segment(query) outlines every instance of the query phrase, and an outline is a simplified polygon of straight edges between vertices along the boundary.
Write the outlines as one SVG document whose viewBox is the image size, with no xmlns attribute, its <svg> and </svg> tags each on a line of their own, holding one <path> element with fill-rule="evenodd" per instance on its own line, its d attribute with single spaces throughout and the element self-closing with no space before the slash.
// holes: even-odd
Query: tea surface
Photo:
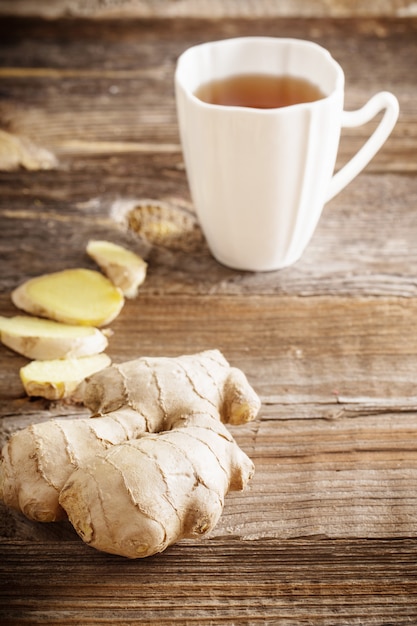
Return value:
<svg viewBox="0 0 417 626">
<path fill-rule="evenodd" d="M 194 95 L 204 102 L 211 104 L 246 107 L 264 109 L 283 107 L 301 103 L 312 102 L 324 98 L 325 94 L 314 84 L 304 79 L 288 75 L 248 74 L 241 74 L 228 77 L 224 79 L 214 80 L 201 85 L 196 91 Z"/>
</svg>

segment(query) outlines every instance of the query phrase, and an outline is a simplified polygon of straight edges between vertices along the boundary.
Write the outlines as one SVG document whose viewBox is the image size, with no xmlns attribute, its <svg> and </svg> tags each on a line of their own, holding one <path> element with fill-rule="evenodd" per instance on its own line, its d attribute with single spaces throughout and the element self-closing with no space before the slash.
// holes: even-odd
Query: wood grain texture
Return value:
<svg viewBox="0 0 417 626">
<path fill-rule="evenodd" d="M 265 16 L 274 17 L 288 17 L 299 16 L 308 17 L 385 16 L 404 16 L 415 15 L 415 8 L 412 0 L 374 0 L 368 3 L 354 2 L 347 0 L 282 0 L 278 3 L 274 0 L 111 0 L 41 0 L 35 3 L 30 0 L 3 0 L 0 9 L 0 14 L 27 16 L 40 16 L 54 19 L 70 15 L 74 17 L 87 17 L 96 19 L 147 18 L 155 16 L 161 17 L 182 18 L 191 16 L 218 19 L 243 17 L 250 18 Z"/>
<path fill-rule="evenodd" d="M 68 267 L 95 267 L 84 251 L 89 237 L 106 238 L 128 245 L 148 259 L 149 273 L 137 299 L 128 302 L 115 322 L 108 352 L 116 362 L 142 355 L 174 355 L 219 347 L 231 363 L 243 369 L 263 401 L 258 421 L 232 430 L 239 444 L 254 459 L 256 474 L 248 490 L 228 496 L 224 514 L 210 537 L 199 543 L 185 541 L 159 556 L 143 561 L 129 561 L 94 551 L 79 540 L 69 524 L 35 524 L 0 504 L 0 624 L 19 626 L 31 624 L 268 624 L 398 626 L 417 623 L 417 392 L 416 205 L 417 199 L 416 18 L 340 19 L 272 16 L 249 0 L 239 5 L 248 15 L 232 16 L 232 3 L 212 3 L 213 15 L 205 19 L 206 3 L 171 2 L 171 11 L 188 7 L 185 18 L 172 20 L 158 12 L 163 3 L 154 3 L 154 16 L 134 20 L 116 19 L 0 20 L 0 127 L 50 149 L 60 161 L 56 170 L 0 172 L 0 314 L 15 314 L 9 292 L 27 277 Z M 285 35 L 312 39 L 328 47 L 346 70 L 346 107 L 360 107 L 373 92 L 389 88 L 400 97 L 400 120 L 384 148 L 361 175 L 326 207 L 308 251 L 295 266 L 279 272 L 257 274 L 231 271 L 213 261 L 196 222 L 185 175 L 176 124 L 172 76 L 178 54 L 197 41 L 248 34 Z M 0 446 L 15 429 L 49 418 L 86 414 L 81 406 L 25 398 L 17 371 L 27 360 L 0 346 Z M 145 199 L 159 207 L 161 219 L 193 226 L 173 239 L 153 239 L 151 230 L 132 231 L 120 217 L 124 208 L 138 206 Z M 348 159 L 371 130 L 367 127 L 343 135 L 338 166 Z M 111 3 L 96 3 L 102 18 Z M 401 11 L 400 3 L 386 3 L 387 11 Z"/>
<path fill-rule="evenodd" d="M 9 586 L 0 587 L 0 616 L 4 625 L 67 624 L 185 624 L 193 626 L 203 624 L 284 624 L 336 626 L 346 624 L 380 625 L 384 624 L 407 625 L 417 620 L 416 569 L 417 543 L 409 540 L 377 541 L 344 541 L 330 542 L 319 539 L 312 541 L 301 539 L 296 541 L 220 542 L 199 544 L 185 543 L 172 548 L 161 557 L 150 558 L 145 562 L 132 562 L 98 553 L 91 554 L 87 547 L 77 543 L 50 542 L 47 546 L 24 542 L 6 542 L 0 546 L 0 572 L 2 579 L 9 581 Z"/>
<path fill-rule="evenodd" d="M 315 234 L 305 254 L 297 264 L 280 272 L 257 274 L 232 271 L 217 264 L 211 257 L 203 239 L 194 250 L 182 250 L 180 233 L 176 242 L 157 245 L 145 238 L 138 239 L 112 219 L 113 208 L 123 203 L 148 198 L 162 199 L 170 204 L 174 216 L 182 211 L 188 191 L 179 159 L 160 155 L 133 157 L 129 155 L 124 157 L 75 157 L 69 170 L 63 165 L 62 174 L 58 178 L 55 172 L 0 174 L 1 185 L 0 210 L 4 239 L 0 253 L 5 262 L 2 277 L 3 289 L 11 289 L 27 275 L 35 275 L 49 270 L 51 265 L 58 270 L 67 267 L 69 263 L 87 265 L 85 246 L 92 232 L 101 237 L 112 237 L 133 247 L 150 262 L 149 275 L 153 279 L 144 284 L 142 293 L 163 293 L 175 295 L 238 295 L 242 294 L 312 296 L 344 295 L 412 297 L 416 296 L 417 250 L 415 244 L 417 233 L 415 210 L 417 199 L 417 177 L 410 174 L 363 174 L 339 196 L 326 206 Z M 61 252 L 52 259 L 46 249 L 39 249 L 39 240 L 54 242 Z M 22 185 L 24 194 L 18 192 Z"/>
</svg>

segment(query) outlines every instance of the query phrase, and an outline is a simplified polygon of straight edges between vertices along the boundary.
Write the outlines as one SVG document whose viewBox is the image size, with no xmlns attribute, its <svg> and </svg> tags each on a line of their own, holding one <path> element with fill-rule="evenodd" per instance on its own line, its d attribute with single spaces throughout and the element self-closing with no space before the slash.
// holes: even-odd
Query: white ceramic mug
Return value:
<svg viewBox="0 0 417 626">
<path fill-rule="evenodd" d="M 192 198 L 198 217 L 212 254 L 219 262 L 235 269 L 261 271 L 283 268 L 298 260 L 308 244 L 318 223 L 324 204 L 336 195 L 366 166 L 388 137 L 396 122 L 399 110 L 398 101 L 390 92 L 380 92 L 373 96 L 364 107 L 356 111 L 344 111 L 344 73 L 340 66 L 324 48 L 312 42 L 287 38 L 246 37 L 201 44 L 188 49 L 178 59 L 175 82 L 178 121 L 186 169 Z M 278 108 L 266 109 L 208 104 L 197 98 L 194 92 L 204 83 L 235 74 L 263 74 L 299 76 L 313 83 L 326 95 L 321 100 Z M 354 127 L 368 122 L 382 110 L 384 115 L 374 132 L 351 160 L 334 175 L 334 169 L 342 127 Z"/>
</svg>

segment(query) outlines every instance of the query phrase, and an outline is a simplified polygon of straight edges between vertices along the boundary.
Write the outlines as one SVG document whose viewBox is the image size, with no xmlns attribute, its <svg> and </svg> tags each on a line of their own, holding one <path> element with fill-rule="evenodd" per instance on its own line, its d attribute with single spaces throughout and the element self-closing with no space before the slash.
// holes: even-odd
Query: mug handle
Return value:
<svg viewBox="0 0 417 626">
<path fill-rule="evenodd" d="M 383 110 L 385 111 L 383 116 L 373 133 L 359 150 L 331 179 L 326 201 L 330 200 L 335 196 L 361 172 L 379 150 L 390 134 L 398 118 L 399 112 L 399 104 L 397 99 L 391 92 L 379 92 L 372 97 L 362 108 L 354 111 L 343 111 L 342 116 L 342 127 L 356 127 L 365 124 L 374 118 L 377 114 Z"/>
</svg>

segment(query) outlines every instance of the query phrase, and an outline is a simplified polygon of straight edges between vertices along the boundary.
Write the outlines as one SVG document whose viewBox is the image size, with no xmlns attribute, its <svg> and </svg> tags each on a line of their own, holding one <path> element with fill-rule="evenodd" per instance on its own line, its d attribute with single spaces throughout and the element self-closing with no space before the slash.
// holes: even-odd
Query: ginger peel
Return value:
<svg viewBox="0 0 417 626">
<path fill-rule="evenodd" d="M 229 491 L 242 489 L 253 475 L 254 469 L 252 462 L 238 446 L 222 423 L 204 414 L 198 414 L 173 425 L 171 430 L 155 434 L 149 434 L 110 448 L 106 454 L 94 458 L 85 466 L 74 471 L 61 491 L 59 500 L 75 529 L 84 540 L 97 549 L 133 558 L 149 556 L 157 552 L 161 552 L 181 538 L 198 538 L 212 530 L 220 518 L 223 509 L 225 496 Z M 120 515 L 129 520 L 128 524 L 120 524 Z"/>
<path fill-rule="evenodd" d="M 97 549 L 131 558 L 145 557 L 162 551 L 181 538 L 203 536 L 212 529 L 220 517 L 227 491 L 243 489 L 253 474 L 253 463 L 239 447 L 224 424 L 246 422 L 255 418 L 260 408 L 260 400 L 242 372 L 230 366 L 219 351 L 214 350 L 175 358 L 143 358 L 106 368 L 83 383 L 85 403 L 96 417 L 71 420 L 52 420 L 15 433 L 3 449 L 3 461 L 0 467 L 0 497 L 9 505 L 21 511 L 31 519 L 47 521 L 69 518 L 82 539 Z"/>
</svg>

